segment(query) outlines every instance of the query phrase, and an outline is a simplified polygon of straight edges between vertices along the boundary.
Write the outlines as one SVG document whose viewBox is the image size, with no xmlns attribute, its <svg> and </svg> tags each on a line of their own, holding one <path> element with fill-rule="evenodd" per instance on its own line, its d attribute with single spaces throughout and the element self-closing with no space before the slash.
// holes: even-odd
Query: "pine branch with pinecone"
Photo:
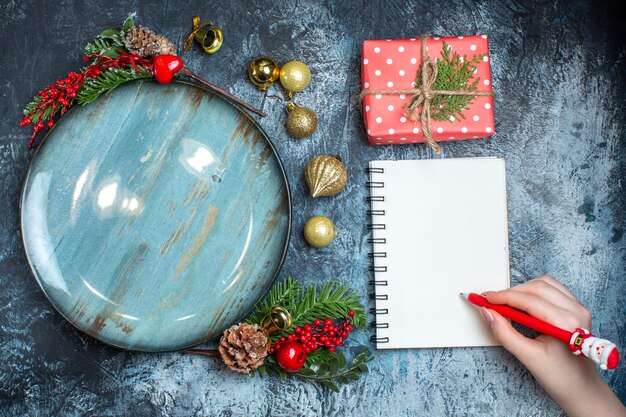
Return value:
<svg viewBox="0 0 626 417">
<path fill-rule="evenodd" d="M 129 81 L 148 78 L 155 76 L 159 82 L 163 82 L 155 71 L 155 63 L 160 55 L 174 55 L 170 58 L 183 62 L 179 58 L 175 58 L 176 50 L 174 46 L 167 38 L 141 26 L 135 27 L 132 16 L 128 16 L 121 28 L 110 28 L 105 30 L 84 47 L 84 60 L 91 63 L 77 72 L 70 72 L 66 78 L 57 81 L 44 89 L 25 106 L 24 115 L 20 122 L 20 126 L 33 125 L 33 131 L 27 146 L 32 147 L 39 132 L 54 125 L 54 118 L 65 113 L 73 104 L 88 104 L 104 93 L 109 92 L 120 85 Z"/>
</svg>

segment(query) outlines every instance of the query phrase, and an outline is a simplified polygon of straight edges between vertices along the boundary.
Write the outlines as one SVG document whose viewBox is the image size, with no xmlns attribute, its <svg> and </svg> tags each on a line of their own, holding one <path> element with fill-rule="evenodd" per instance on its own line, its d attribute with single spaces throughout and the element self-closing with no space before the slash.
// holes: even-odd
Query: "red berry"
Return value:
<svg viewBox="0 0 626 417">
<path fill-rule="evenodd" d="M 294 341 L 296 338 L 297 337 L 293 334 L 289 334 L 287 338 L 288 341 Z"/>
<path fill-rule="evenodd" d="M 296 372 L 302 368 L 306 359 L 307 355 L 306 349 L 303 345 L 296 341 L 292 341 L 284 344 L 276 351 L 276 361 L 286 372 Z"/>
<path fill-rule="evenodd" d="M 335 348 L 334 347 L 330 347 L 328 350 L 330 351 L 328 352 L 334 352 L 335 350 Z"/>
<path fill-rule="evenodd" d="M 304 330 L 307 332 L 311 332 L 312 330 L 312 326 L 308 324 L 304 326 Z"/>
<path fill-rule="evenodd" d="M 316 319 L 314 322 L 315 327 L 316 326 L 320 326 L 322 325 L 322 321 L 320 319 Z"/>
<path fill-rule="evenodd" d="M 353 310 L 349 310 L 351 311 L 348 311 L 348 316 L 353 317 L 355 316 L 355 312 Z"/>
<path fill-rule="evenodd" d="M 282 337 L 279 339 L 281 343 L 282 343 L 286 342 L 286 338 L 284 337 Z"/>
<path fill-rule="evenodd" d="M 324 326 L 327 327 L 333 326 L 332 325 L 333 323 L 331 319 L 329 318 L 327 318 L 324 322 Z"/>
<path fill-rule="evenodd" d="M 54 126 L 54 124 L 53 120 L 50 120 L 47 124 L 48 128 L 50 128 Z"/>
<path fill-rule="evenodd" d="M 347 327 L 346 325 L 346 331 L 349 332 L 353 330 L 353 326 L 352 325 L 348 325 Z"/>
<path fill-rule="evenodd" d="M 299 327 L 296 327 L 294 330 L 296 334 L 300 334 L 302 331 L 303 330 Z"/>
</svg>

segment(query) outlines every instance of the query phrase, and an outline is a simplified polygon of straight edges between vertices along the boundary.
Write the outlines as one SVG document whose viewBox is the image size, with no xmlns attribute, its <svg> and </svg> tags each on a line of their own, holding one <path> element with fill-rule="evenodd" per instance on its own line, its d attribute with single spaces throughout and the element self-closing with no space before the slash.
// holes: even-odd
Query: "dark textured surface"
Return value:
<svg viewBox="0 0 626 417">
<path fill-rule="evenodd" d="M 554 2 L 465 1 L 435 2 L 255 2 L 203 2 L 192 0 L 159 4 L 132 2 L 2 2 L 0 9 L 2 96 L 1 104 L 0 159 L 0 416 L 86 415 L 109 416 L 199 415 L 241 416 L 386 415 L 558 415 L 562 412 L 515 359 L 500 348 L 411 350 L 377 353 L 367 377 L 335 394 L 315 384 L 273 379 L 251 379 L 229 372 L 216 361 L 176 354 L 138 354 L 115 350 L 77 332 L 54 311 L 32 278 L 22 251 L 18 211 L 21 183 L 32 155 L 25 145 L 29 130 L 17 127 L 21 108 L 38 90 L 80 65 L 82 46 L 104 27 L 119 25 L 128 13 L 135 10 L 141 23 L 168 35 L 179 44 L 196 12 L 221 24 L 227 40 L 217 55 L 209 57 L 195 49 L 184 57 L 193 70 L 269 112 L 261 124 L 274 140 L 285 164 L 294 196 L 294 234 L 282 273 L 313 282 L 334 279 L 350 284 L 366 295 L 368 278 L 363 169 L 370 158 L 432 158 L 425 146 L 369 147 L 364 138 L 358 100 L 360 45 L 364 39 L 409 37 L 425 33 L 448 35 L 487 33 L 490 37 L 494 89 L 498 92 L 495 108 L 498 133 L 491 139 L 443 144 L 444 157 L 494 155 L 507 159 L 512 282 L 517 284 L 542 273 L 553 274 L 573 290 L 594 314 L 594 331 L 626 347 L 626 269 L 624 168 L 625 158 L 625 56 L 623 18 L 616 7 L 592 1 Z M 243 78 L 247 61 L 264 52 L 283 62 L 298 58 L 310 64 L 314 79 L 297 101 L 318 111 L 320 126 L 314 137 L 296 142 L 285 137 L 283 102 L 273 97 L 265 99 Z M 339 197 L 317 200 L 307 198 L 301 175 L 306 160 L 318 153 L 341 153 L 350 173 L 350 184 Z M 329 214 L 340 229 L 340 237 L 327 249 L 314 250 L 306 246 L 297 231 L 312 214 Z M 626 400 L 625 366 L 618 371 L 603 374 L 622 400 Z M 365 343 L 367 336 L 363 331 L 352 338 L 352 344 Z"/>
</svg>

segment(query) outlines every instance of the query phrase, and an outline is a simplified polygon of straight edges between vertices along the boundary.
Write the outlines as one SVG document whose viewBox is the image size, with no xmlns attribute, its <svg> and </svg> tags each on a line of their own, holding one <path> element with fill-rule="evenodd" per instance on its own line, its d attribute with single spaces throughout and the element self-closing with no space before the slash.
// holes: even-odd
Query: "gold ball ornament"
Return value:
<svg viewBox="0 0 626 417">
<path fill-rule="evenodd" d="M 305 168 L 304 175 L 306 183 L 312 197 L 327 196 L 332 196 L 338 194 L 343 190 L 347 183 L 348 178 L 347 171 L 342 162 L 340 156 L 320 155 L 311 159 Z"/>
<path fill-rule="evenodd" d="M 248 74 L 251 81 L 258 87 L 259 91 L 266 91 L 270 85 L 271 85 L 280 78 L 280 69 L 278 63 L 272 58 L 265 56 L 260 56 L 251 61 L 248 68 Z"/>
<path fill-rule="evenodd" d="M 286 122 L 286 129 L 291 136 L 298 138 L 304 138 L 310 136 L 316 131 L 318 124 L 318 119 L 316 113 L 309 108 L 299 106 L 292 102 L 287 104 L 287 112 L 288 114 Z"/>
<path fill-rule="evenodd" d="M 305 240 L 312 246 L 318 248 L 324 247 L 330 244 L 338 234 L 338 232 L 330 219 L 324 216 L 313 216 L 305 223 L 304 232 Z"/>
<path fill-rule="evenodd" d="M 289 97 L 292 97 L 296 93 L 303 90 L 309 85 L 311 78 L 311 74 L 307 65 L 300 61 L 291 61 L 283 65 L 280 71 L 280 81 L 282 85 L 287 91 Z"/>
</svg>

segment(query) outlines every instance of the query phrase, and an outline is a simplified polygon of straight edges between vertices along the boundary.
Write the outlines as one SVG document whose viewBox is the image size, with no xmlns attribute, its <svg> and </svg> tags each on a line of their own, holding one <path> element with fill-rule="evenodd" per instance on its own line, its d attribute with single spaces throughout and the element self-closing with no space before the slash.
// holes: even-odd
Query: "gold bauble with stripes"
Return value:
<svg viewBox="0 0 626 417">
<path fill-rule="evenodd" d="M 348 177 L 346 169 L 339 156 L 327 155 L 320 155 L 311 159 L 307 165 L 304 172 L 305 181 L 312 197 L 331 196 L 338 194 L 343 190 L 347 183 Z"/>
</svg>

